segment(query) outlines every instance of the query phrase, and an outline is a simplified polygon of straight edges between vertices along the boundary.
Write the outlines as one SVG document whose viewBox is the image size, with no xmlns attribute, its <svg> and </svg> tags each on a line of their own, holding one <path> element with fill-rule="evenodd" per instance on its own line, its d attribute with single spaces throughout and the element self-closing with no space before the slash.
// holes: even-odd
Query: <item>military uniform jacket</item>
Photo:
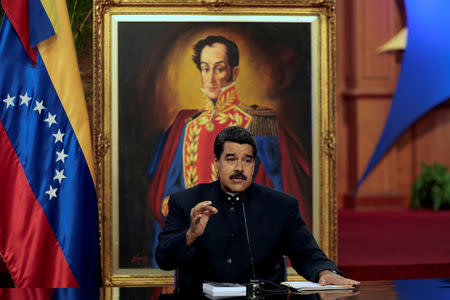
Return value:
<svg viewBox="0 0 450 300">
<path fill-rule="evenodd" d="M 253 277 L 250 255 L 250 250 L 254 259 L 256 278 L 278 282 L 284 280 L 284 266 L 283 255 L 288 255 L 295 270 L 308 280 L 317 281 L 320 271 L 327 269 L 339 271 L 334 263 L 330 261 L 318 246 L 312 235 L 307 229 L 299 213 L 298 202 L 294 197 L 254 183 L 243 193 L 238 195 L 235 200 L 222 190 L 219 181 L 207 184 L 202 184 L 171 196 L 169 202 L 169 211 L 163 231 L 159 236 L 159 244 L 156 250 L 156 259 L 161 269 L 168 270 L 177 269 L 176 288 L 178 292 L 191 292 L 200 290 L 202 281 L 231 282 L 246 283 Z M 186 247 L 186 233 L 190 225 L 190 210 L 198 203 L 207 200 L 212 201 L 212 205 L 218 209 L 218 214 L 211 216 L 203 235 L 196 240 L 191 247 Z M 244 208 L 247 222 L 250 243 L 248 243 L 243 212 Z"/>
</svg>

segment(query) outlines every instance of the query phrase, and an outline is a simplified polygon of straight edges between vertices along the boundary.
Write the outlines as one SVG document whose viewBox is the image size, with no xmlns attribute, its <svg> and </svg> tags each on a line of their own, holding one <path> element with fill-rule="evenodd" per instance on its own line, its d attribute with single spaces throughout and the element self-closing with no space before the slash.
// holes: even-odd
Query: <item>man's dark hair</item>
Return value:
<svg viewBox="0 0 450 300">
<path fill-rule="evenodd" d="M 201 59 L 200 61 L 201 52 L 205 46 L 211 46 L 215 43 L 220 43 L 224 44 L 226 48 L 226 52 L 228 60 L 228 63 L 231 67 L 231 69 L 239 65 L 239 51 L 237 45 L 232 41 L 222 36 L 208 36 L 208 37 L 199 41 L 194 45 L 193 50 L 194 50 L 193 61 L 196 65 L 199 70 L 201 70 Z"/>
<path fill-rule="evenodd" d="M 256 159 L 257 151 L 256 141 L 254 135 L 246 129 L 242 127 L 236 126 L 232 126 L 224 129 L 217 135 L 214 144 L 214 154 L 217 159 L 219 159 L 221 154 L 223 153 L 224 143 L 228 141 L 241 144 L 248 144 L 252 146 L 253 150 L 253 158 Z"/>
</svg>

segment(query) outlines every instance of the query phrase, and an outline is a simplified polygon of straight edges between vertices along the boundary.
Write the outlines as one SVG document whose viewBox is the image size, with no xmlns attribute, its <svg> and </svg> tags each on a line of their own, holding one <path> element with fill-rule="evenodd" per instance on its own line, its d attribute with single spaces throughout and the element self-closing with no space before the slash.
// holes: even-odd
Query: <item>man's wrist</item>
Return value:
<svg viewBox="0 0 450 300">
<path fill-rule="evenodd" d="M 188 231 L 186 233 L 186 245 L 189 247 L 193 244 L 196 239 L 195 235 L 190 231 L 190 229 L 188 229 Z"/>
</svg>

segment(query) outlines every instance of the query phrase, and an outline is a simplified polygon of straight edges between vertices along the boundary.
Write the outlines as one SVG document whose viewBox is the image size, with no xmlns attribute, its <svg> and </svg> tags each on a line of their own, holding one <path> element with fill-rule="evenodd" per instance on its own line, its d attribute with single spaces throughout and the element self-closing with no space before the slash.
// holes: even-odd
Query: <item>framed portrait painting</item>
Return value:
<svg viewBox="0 0 450 300">
<path fill-rule="evenodd" d="M 199 184 L 217 180 L 217 172 L 213 164 L 213 141 L 218 132 L 227 126 L 243 126 L 254 134 L 258 145 L 254 181 L 295 196 L 298 200 L 302 217 L 323 250 L 331 259 L 336 260 L 335 118 L 336 114 L 335 83 L 335 1 L 151 1 L 135 0 L 125 1 L 95 0 L 94 103 L 94 128 L 97 190 L 100 208 L 102 265 L 104 282 L 107 286 L 173 285 L 173 272 L 161 271 L 155 260 L 154 251 L 167 214 L 170 194 Z M 224 51 L 218 53 L 203 51 L 219 43 Z M 210 72 L 204 61 L 213 61 L 215 72 Z M 289 280 L 297 276 L 294 270 L 288 269 Z"/>
</svg>

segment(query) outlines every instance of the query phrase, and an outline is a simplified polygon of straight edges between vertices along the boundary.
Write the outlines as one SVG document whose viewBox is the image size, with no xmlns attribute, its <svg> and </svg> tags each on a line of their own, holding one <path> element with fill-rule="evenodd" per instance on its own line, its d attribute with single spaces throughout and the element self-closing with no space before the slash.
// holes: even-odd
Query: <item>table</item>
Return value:
<svg viewBox="0 0 450 300">
<path fill-rule="evenodd" d="M 450 299 L 450 278 L 437 278 L 433 279 L 419 279 L 387 281 L 363 281 L 356 292 L 324 292 L 312 294 L 303 294 L 299 295 L 295 294 L 270 296 L 257 298 L 259 300 L 277 300 L 275 299 L 303 300 L 307 299 L 314 300 L 332 300 L 336 299 L 355 300 L 395 300 Z M 171 294 L 173 287 L 105 287 L 105 288 L 56 289 L 34 289 L 30 288 L 20 289 L 0 289 L 0 299 L 4 300 L 23 299 L 56 300 L 68 299 L 73 300 L 83 299 L 94 300 L 131 300 L 140 299 L 145 300 L 196 299 L 207 299 L 201 296 L 195 298 L 183 296 L 179 296 Z M 248 298 L 242 297 L 228 298 L 235 300 Z"/>
<path fill-rule="evenodd" d="M 287 299 L 291 300 L 298 299 L 330 300 L 334 299 L 357 300 L 373 300 L 377 299 L 390 300 L 398 300 L 450 299 L 450 278 L 435 278 L 433 279 L 418 279 L 404 280 L 382 281 L 363 281 L 355 292 L 325 292 L 310 294 L 296 295 L 292 294 L 288 295 L 279 295 L 271 297 L 261 297 L 260 299 L 266 300 L 279 299 Z M 156 287 L 152 288 L 117 288 L 114 294 L 120 297 L 115 299 L 125 300 L 138 299 L 158 300 L 169 299 L 187 299 L 187 297 L 164 294 L 171 291 L 166 288 Z M 234 298 L 229 299 L 248 299 L 244 297 Z M 105 300 L 111 300 L 114 298 L 105 298 Z M 205 298 L 199 297 L 199 299 L 207 299 Z"/>
</svg>

